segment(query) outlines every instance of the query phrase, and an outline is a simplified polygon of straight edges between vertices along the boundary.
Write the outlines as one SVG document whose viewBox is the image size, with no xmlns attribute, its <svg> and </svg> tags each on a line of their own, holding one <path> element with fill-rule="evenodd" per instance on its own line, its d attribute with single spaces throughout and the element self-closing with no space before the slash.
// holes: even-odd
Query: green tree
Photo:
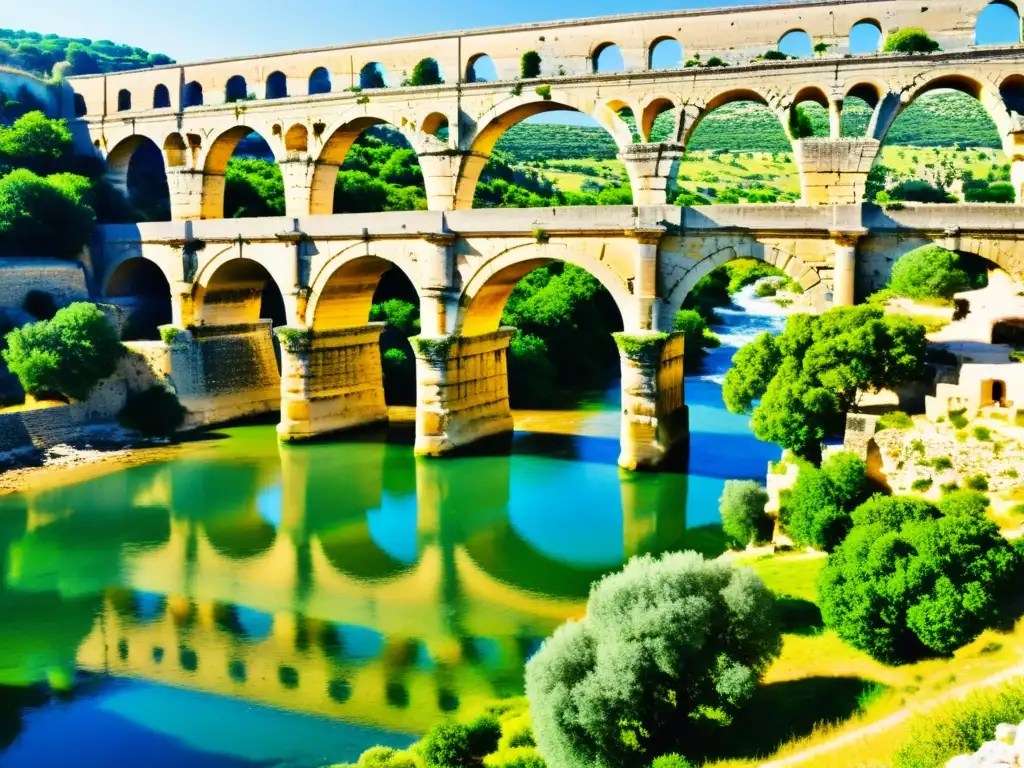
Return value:
<svg viewBox="0 0 1024 768">
<path fill-rule="evenodd" d="M 913 249 L 899 258 L 893 266 L 888 288 L 899 295 L 915 299 L 951 299 L 955 293 L 971 288 L 970 278 L 966 271 L 960 267 L 960 256 L 954 252 L 933 244 L 930 244 Z"/>
<path fill-rule="evenodd" d="M 701 361 L 707 349 L 720 347 L 720 339 L 708 329 L 706 321 L 697 311 L 690 309 L 683 309 L 676 313 L 674 320 L 673 330 L 684 334 L 684 347 L 685 351 L 684 366 L 687 371 L 699 370 Z"/>
<path fill-rule="evenodd" d="M 241 218 L 285 215 L 285 207 L 283 178 L 279 167 L 275 163 L 260 159 L 234 157 L 229 160 L 225 176 L 225 195 L 224 202 L 226 218 Z"/>
<path fill-rule="evenodd" d="M 81 252 L 90 234 L 95 217 L 94 211 L 83 202 L 82 185 L 69 183 L 65 177 L 53 183 L 27 170 L 15 170 L 0 179 L 0 256 L 48 256 L 67 259 L 76 258 Z"/>
<path fill-rule="evenodd" d="M 819 579 L 819 601 L 825 623 L 847 642 L 886 663 L 914 661 L 927 654 L 949 654 L 1001 619 L 1022 572 L 1022 558 L 1001 535 L 996 525 L 962 502 L 952 514 L 945 514 L 924 502 L 876 497 L 853 513 L 855 525 L 844 542 L 832 553 Z"/>
<path fill-rule="evenodd" d="M 403 82 L 403 86 L 416 86 L 439 85 L 445 83 L 441 76 L 439 66 L 436 60 L 432 58 L 425 58 L 417 63 L 414 67 L 411 75 Z"/>
<path fill-rule="evenodd" d="M 851 511 L 863 501 L 867 494 L 867 468 L 863 460 L 851 452 L 839 452 L 829 456 L 819 469 L 812 466 L 802 466 L 797 480 L 780 512 L 780 517 L 786 531 L 795 543 L 828 551 L 834 550 L 845 537 L 852 526 Z"/>
<path fill-rule="evenodd" d="M 720 561 L 708 561 L 694 551 L 655 557 L 633 558 L 622 571 L 602 578 L 592 589 L 584 619 L 563 624 L 526 665 L 526 689 L 538 749 L 553 766 L 587 765 L 596 768 L 643 765 L 662 755 L 692 751 L 696 733 L 722 725 L 750 696 L 770 663 L 781 651 L 781 637 L 775 615 L 775 598 L 754 573 Z"/>
<path fill-rule="evenodd" d="M 18 378 L 24 390 L 34 396 L 58 393 L 69 398 L 82 399 L 87 397 L 97 382 L 113 373 L 123 350 L 116 331 L 105 315 L 93 303 L 79 302 L 59 310 L 52 319 L 29 324 L 8 333 L 6 337 L 7 348 L 1 353 L 9 368 Z"/>
<path fill-rule="evenodd" d="M 774 339 L 764 334 L 740 349 L 733 359 L 733 367 L 726 373 L 722 397 L 732 413 L 752 413 L 752 428 L 759 439 L 774 442 L 812 460 L 819 459 L 821 439 L 840 430 L 844 413 L 856 409 L 857 392 L 888 388 L 919 379 L 924 373 L 925 332 L 923 325 L 903 316 L 887 316 L 881 306 L 836 307 L 819 316 L 797 314 L 789 317 L 784 332 Z"/>
<path fill-rule="evenodd" d="M 755 480 L 725 480 L 724 492 L 720 498 L 720 510 L 723 530 L 736 546 L 745 547 L 749 544 L 769 538 L 771 533 L 770 527 L 771 519 L 765 512 L 765 507 L 768 501 L 768 494 Z"/>
<path fill-rule="evenodd" d="M 521 58 L 521 74 L 524 79 L 530 79 L 540 77 L 541 59 L 540 54 L 532 50 L 524 53 Z"/>
<path fill-rule="evenodd" d="M 51 174 L 67 170 L 73 154 L 71 133 L 65 121 L 48 119 L 42 112 L 35 111 L 22 116 L 9 127 L 0 127 L 0 170 L 9 171 L 16 168 L 23 168 L 41 175 Z"/>
<path fill-rule="evenodd" d="M 805 110 L 800 106 L 796 106 L 791 110 L 790 119 L 790 127 L 793 138 L 798 139 L 808 138 L 814 136 L 814 130 L 812 120 Z"/>
<path fill-rule="evenodd" d="M 67 46 L 66 53 L 66 59 L 71 65 L 75 75 L 82 75 L 95 74 L 100 72 L 99 66 L 95 58 L 89 49 L 81 43 L 77 42 L 72 42 Z"/>
<path fill-rule="evenodd" d="M 923 29 L 916 27 L 906 27 L 888 35 L 882 48 L 883 52 L 914 53 L 930 53 L 940 50 L 939 44 L 930 37 Z"/>
</svg>

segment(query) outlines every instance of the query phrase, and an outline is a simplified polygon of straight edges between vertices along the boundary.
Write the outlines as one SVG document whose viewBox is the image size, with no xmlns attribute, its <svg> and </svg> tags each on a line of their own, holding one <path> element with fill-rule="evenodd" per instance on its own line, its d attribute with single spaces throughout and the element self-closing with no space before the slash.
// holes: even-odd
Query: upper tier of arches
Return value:
<svg viewBox="0 0 1024 768">
<path fill-rule="evenodd" d="M 838 57 L 883 51 L 887 33 L 909 26 L 925 28 L 946 52 L 981 45 L 1019 44 L 1021 25 L 1017 7 L 1009 0 L 975 0 L 965 3 L 943 0 L 925 9 L 912 3 L 863 0 L 838 6 L 809 7 L 800 13 L 800 26 L 792 27 L 792 10 L 770 6 L 728 12 L 726 25 L 721 12 L 685 12 L 686 24 L 671 32 L 670 15 L 639 17 L 630 21 L 612 19 L 568 27 L 550 25 L 557 34 L 529 34 L 520 30 L 453 37 L 439 36 L 426 42 L 398 41 L 371 47 L 317 51 L 108 75 L 104 78 L 70 78 L 72 86 L 85 102 L 85 114 L 213 105 L 245 99 L 274 99 L 408 84 L 416 68 L 433 61 L 438 71 L 463 83 L 505 81 L 537 76 L 551 78 L 589 74 L 746 64 L 781 53 L 794 57 Z M 148 98 L 130 98 L 143 87 L 150 93 L 157 83 L 178 93 L 169 106 L 158 106 Z M 366 81 L 366 67 L 373 67 L 381 77 Z M 117 94 L 127 92 L 131 106 L 125 110 Z M 196 99 L 193 85 L 199 85 L 206 99 Z M 539 66 L 524 61 L 530 53 L 539 58 Z M 476 71 L 477 62 L 486 62 L 486 76 Z M 423 85 L 436 84 L 431 77 Z"/>
</svg>

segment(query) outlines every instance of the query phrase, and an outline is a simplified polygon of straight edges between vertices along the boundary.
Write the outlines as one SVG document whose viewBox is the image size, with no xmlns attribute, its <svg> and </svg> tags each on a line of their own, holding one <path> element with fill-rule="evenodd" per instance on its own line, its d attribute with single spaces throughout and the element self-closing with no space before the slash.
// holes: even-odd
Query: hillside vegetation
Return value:
<svg viewBox="0 0 1024 768">
<path fill-rule="evenodd" d="M 163 54 L 149 52 L 141 48 L 120 44 L 107 40 L 92 40 L 88 38 L 68 38 L 53 34 L 44 34 L 23 30 L 0 28 L 0 65 L 44 76 L 51 75 L 55 65 L 61 62 L 68 62 L 66 74 L 82 75 L 113 72 L 157 66 L 174 63 L 171 58 Z"/>
</svg>

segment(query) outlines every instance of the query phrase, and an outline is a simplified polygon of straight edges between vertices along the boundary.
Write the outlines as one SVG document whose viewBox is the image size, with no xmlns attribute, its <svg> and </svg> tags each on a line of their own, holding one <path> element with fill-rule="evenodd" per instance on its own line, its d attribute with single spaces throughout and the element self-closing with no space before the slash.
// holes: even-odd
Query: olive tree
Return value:
<svg viewBox="0 0 1024 768">
<path fill-rule="evenodd" d="M 622 571 L 607 576 L 592 587 L 585 618 L 563 624 L 526 665 L 526 689 L 537 746 L 550 765 L 604 768 L 648 764 L 656 758 L 673 753 L 692 754 L 700 730 L 719 726 L 750 697 L 771 661 L 781 652 L 781 637 L 775 614 L 775 598 L 753 571 L 716 560 L 707 560 L 693 551 L 654 558 L 648 555 L 631 560 Z"/>
<path fill-rule="evenodd" d="M 959 266 L 960 258 L 958 254 L 936 245 L 932 244 L 916 248 L 899 257 L 893 266 L 888 288 L 894 293 L 913 299 L 930 299 L 934 298 L 951 299 L 955 293 L 968 289 L 971 285 L 968 273 Z"/>
<path fill-rule="evenodd" d="M 738 350 L 723 383 L 723 399 L 731 412 L 752 414 L 751 426 L 758 439 L 774 442 L 806 459 L 819 460 L 821 439 L 842 429 L 844 412 L 856 410 L 858 392 L 896 386 L 919 379 L 924 374 L 925 330 L 921 324 L 905 316 L 887 316 L 880 306 L 836 307 L 818 316 L 799 314 L 789 316 L 784 332 L 775 338 L 766 333 Z"/>
<path fill-rule="evenodd" d="M 846 641 L 879 660 L 889 663 L 909 662 L 930 654 L 949 654 L 1001 620 L 1023 572 L 1021 555 L 1001 536 L 996 525 L 983 515 L 984 503 L 975 503 L 961 495 L 946 506 L 946 512 L 921 500 L 876 496 L 853 512 L 854 528 L 828 561 L 819 578 L 819 602 L 825 624 Z"/>
<path fill-rule="evenodd" d="M 25 391 L 33 396 L 57 393 L 74 399 L 85 399 L 97 382 L 113 374 L 123 350 L 116 330 L 97 306 L 87 302 L 78 302 L 58 311 L 51 320 L 32 323 L 12 331 L 6 336 L 7 346 L 2 355 L 12 373 L 16 375 Z"/>
<path fill-rule="evenodd" d="M 867 487 L 867 467 L 864 461 L 851 452 L 837 452 L 824 461 L 820 469 L 808 465 L 801 467 L 797 480 L 780 512 L 780 516 L 784 529 L 796 544 L 811 546 L 831 552 L 845 537 L 852 526 L 851 511 L 865 499 Z"/>
<path fill-rule="evenodd" d="M 726 480 L 720 502 L 720 509 L 723 531 L 736 546 L 744 547 L 753 542 L 769 538 L 771 534 L 770 528 L 771 518 L 765 512 L 768 496 L 767 492 L 754 480 Z"/>
</svg>

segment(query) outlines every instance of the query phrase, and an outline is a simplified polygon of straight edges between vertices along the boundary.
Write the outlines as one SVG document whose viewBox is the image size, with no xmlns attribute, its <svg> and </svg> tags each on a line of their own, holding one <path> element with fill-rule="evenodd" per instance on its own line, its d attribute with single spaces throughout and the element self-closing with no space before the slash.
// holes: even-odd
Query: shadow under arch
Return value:
<svg viewBox="0 0 1024 768">
<path fill-rule="evenodd" d="M 337 330 L 362 326 L 368 324 L 374 296 L 383 275 L 391 269 L 399 269 L 414 287 L 417 283 L 414 265 L 374 255 L 349 255 L 342 252 L 328 261 L 312 281 L 310 299 L 307 311 L 307 322 L 316 331 Z"/>
<path fill-rule="evenodd" d="M 368 518 L 364 515 L 358 519 L 352 520 L 330 531 L 322 532 L 316 537 L 325 558 L 338 573 L 363 582 L 376 583 L 386 582 L 414 571 L 419 563 L 419 553 L 415 561 L 405 562 L 393 556 L 374 540 Z"/>
<path fill-rule="evenodd" d="M 269 319 L 274 327 L 287 324 L 282 290 L 266 267 L 254 260 L 234 257 L 233 253 L 226 252 L 223 259 L 215 260 L 198 279 L 193 290 L 193 297 L 195 318 L 198 323 L 217 326 L 250 325 L 257 323 L 262 319 Z"/>
<path fill-rule="evenodd" d="M 127 201 L 136 207 L 134 220 L 170 221 L 170 197 L 167 178 L 166 161 L 160 146 L 147 136 L 137 134 L 121 140 L 107 155 L 105 177 L 109 184 L 121 193 Z"/>
<path fill-rule="evenodd" d="M 477 124 L 477 130 L 462 162 L 456 191 L 455 210 L 472 210 L 477 185 L 493 150 L 503 135 L 512 127 L 532 117 L 551 112 L 566 111 L 589 115 L 611 135 L 620 151 L 633 144 L 633 134 L 626 122 L 612 109 L 598 99 L 588 104 L 572 105 L 572 98 L 563 98 L 555 92 L 546 99 L 537 94 L 521 96 L 514 100 L 518 103 L 510 107 L 499 104 L 482 116 Z"/>
<path fill-rule="evenodd" d="M 159 326 L 172 323 L 172 311 L 170 283 L 161 268 L 155 262 L 140 256 L 127 259 L 117 264 L 105 278 L 102 292 L 105 297 L 119 299 L 129 304 L 131 310 L 128 322 L 122 332 L 122 340 L 159 339 Z"/>
</svg>

